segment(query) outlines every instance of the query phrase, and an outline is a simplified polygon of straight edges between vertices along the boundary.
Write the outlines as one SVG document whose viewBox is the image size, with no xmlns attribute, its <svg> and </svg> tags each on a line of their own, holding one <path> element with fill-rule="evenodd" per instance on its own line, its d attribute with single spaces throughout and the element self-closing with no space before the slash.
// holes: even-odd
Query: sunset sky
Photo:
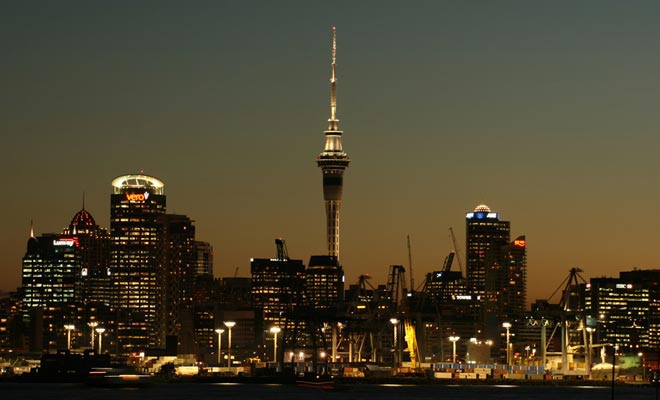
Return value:
<svg viewBox="0 0 660 400">
<path fill-rule="evenodd" d="M 110 183 L 115 176 L 141 171 L 164 180 L 169 212 L 186 214 L 196 221 L 197 237 L 215 246 L 215 276 L 249 276 L 250 257 L 275 257 L 274 238 L 285 238 L 291 258 L 304 259 L 325 252 L 325 221 L 320 170 L 315 166 L 330 112 L 329 93 L 331 26 L 337 25 L 338 116 L 345 149 L 352 161 L 345 174 L 341 224 L 341 258 L 350 285 L 362 274 L 371 274 L 373 284 L 384 283 L 390 264 L 409 265 L 406 236 L 410 234 L 415 282 L 420 285 L 426 273 L 439 268 L 452 247 L 448 227 L 453 227 L 464 255 L 465 214 L 483 202 L 511 223 L 512 236 L 526 235 L 528 248 L 528 301 L 550 296 L 574 266 L 582 268 L 584 277 L 617 276 L 623 269 L 660 267 L 657 253 L 660 156 L 660 3 L 653 1 L 380 1 L 114 1 L 110 2 L 64 1 L 3 2 L 0 6 L 0 113 L 2 188 L 0 199 L 0 290 L 9 291 L 20 285 L 21 266 L 32 219 L 36 234 L 61 231 L 81 207 L 84 191 L 85 205 L 102 227 L 109 227 Z"/>
</svg>

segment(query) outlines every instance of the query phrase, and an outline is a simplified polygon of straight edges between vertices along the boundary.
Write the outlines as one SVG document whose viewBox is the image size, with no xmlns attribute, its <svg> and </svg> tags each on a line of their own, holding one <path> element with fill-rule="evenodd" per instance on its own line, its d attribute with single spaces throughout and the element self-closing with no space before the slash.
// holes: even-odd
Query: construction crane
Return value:
<svg viewBox="0 0 660 400">
<path fill-rule="evenodd" d="M 412 263 L 412 257 L 411 248 L 410 235 L 408 235 L 407 238 L 408 257 L 409 263 L 410 283 L 410 287 L 411 291 L 415 291 Z"/>
<path fill-rule="evenodd" d="M 454 253 L 456 253 L 456 258 L 459 265 L 459 268 L 462 276 L 463 273 L 463 266 L 459 252 L 459 250 L 454 233 L 452 227 L 449 227 L 450 234 L 452 239 L 454 249 Z"/>
<path fill-rule="evenodd" d="M 275 242 L 277 250 L 277 260 L 280 261 L 288 261 L 289 259 L 287 248 L 284 239 L 279 238 L 275 238 Z"/>
<path fill-rule="evenodd" d="M 443 273 L 446 273 L 450 271 L 452 266 L 453 260 L 455 256 L 455 251 L 451 251 L 446 257 L 443 264 Z"/>
</svg>

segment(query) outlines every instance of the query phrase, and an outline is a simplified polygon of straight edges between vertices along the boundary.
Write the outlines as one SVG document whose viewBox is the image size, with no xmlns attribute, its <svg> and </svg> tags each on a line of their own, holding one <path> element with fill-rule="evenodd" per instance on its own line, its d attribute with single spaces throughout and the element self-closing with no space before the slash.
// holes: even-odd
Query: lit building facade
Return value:
<svg viewBox="0 0 660 400">
<path fill-rule="evenodd" d="M 649 348 L 649 327 L 652 313 L 650 308 L 651 300 L 648 282 L 638 282 L 633 279 L 613 278 L 593 278 L 585 285 L 585 305 L 588 315 L 588 325 L 593 326 L 596 330 L 594 341 L 601 343 L 617 344 L 622 351 L 636 352 Z"/>
<path fill-rule="evenodd" d="M 496 315 L 502 320 L 513 318 L 523 314 L 526 309 L 526 280 L 527 276 L 526 243 L 525 236 L 520 236 L 506 245 L 491 249 L 486 258 L 485 311 Z"/>
<path fill-rule="evenodd" d="M 332 308 L 343 300 L 344 290 L 344 273 L 336 257 L 330 256 L 311 256 L 307 269 L 305 271 L 305 283 L 304 287 L 307 305 L 316 310 Z"/>
<path fill-rule="evenodd" d="M 72 236 L 53 234 L 44 234 L 38 237 L 31 236 L 28 241 L 26 254 L 23 258 L 22 269 L 22 294 L 21 311 L 22 319 L 27 329 L 27 337 L 30 351 L 46 351 L 63 347 L 64 328 L 65 324 L 76 324 L 83 310 L 79 307 L 81 296 L 81 265 L 78 250 L 79 244 L 77 238 Z M 81 332 L 74 332 L 72 339 L 72 346 L 77 347 L 77 338 Z"/>
<path fill-rule="evenodd" d="M 68 227 L 64 229 L 63 235 L 76 238 L 78 243 L 77 250 L 80 258 L 81 276 L 81 297 L 84 304 L 97 303 L 109 306 L 112 299 L 112 286 L 110 270 L 110 236 L 107 229 L 101 228 L 96 223 L 93 217 L 84 207 L 74 215 Z"/>
<path fill-rule="evenodd" d="M 214 258 L 213 248 L 211 244 L 207 242 L 201 241 L 194 241 L 195 261 L 194 269 L 196 277 L 205 276 L 213 276 Z"/>
<path fill-rule="evenodd" d="M 427 274 L 426 281 L 426 291 L 433 300 L 437 302 L 444 303 L 461 298 L 464 296 L 470 296 L 467 289 L 466 280 L 459 271 L 434 271 Z"/>
<path fill-rule="evenodd" d="M 500 221 L 498 213 L 492 212 L 488 206 L 481 204 L 474 211 L 466 213 L 466 274 L 469 289 L 472 295 L 484 296 L 486 290 L 487 258 L 492 250 L 508 244 L 510 240 L 510 223 L 507 221 Z"/>
<path fill-rule="evenodd" d="M 304 281 L 305 266 L 301 260 L 283 259 L 251 259 L 251 290 L 252 304 L 254 308 L 261 311 L 263 319 L 264 329 L 269 329 L 274 326 L 284 329 L 287 327 L 287 322 L 291 315 L 300 304 Z"/>
<path fill-rule="evenodd" d="M 171 335 L 180 335 L 192 337 L 192 308 L 194 292 L 196 256 L 195 249 L 195 227 L 191 219 L 184 215 L 165 214 L 158 217 L 159 228 L 158 237 L 159 248 L 158 277 L 158 284 L 160 289 L 159 314 L 159 343 L 164 343 L 166 336 Z"/>
<path fill-rule="evenodd" d="M 22 261 L 22 289 L 23 293 L 22 306 L 22 313 L 24 321 L 29 322 L 31 310 L 35 309 L 72 303 L 76 303 L 79 299 L 79 286 L 81 275 L 81 266 L 78 251 L 79 244 L 76 237 L 53 234 L 44 234 L 38 237 L 31 236 L 28 241 L 26 253 Z"/>
<path fill-rule="evenodd" d="M 163 182 L 151 176 L 136 174 L 117 177 L 112 181 L 111 208 L 111 270 L 113 279 L 114 305 L 118 311 L 117 330 L 117 351 L 122 354 L 143 351 L 149 347 L 157 346 L 159 337 L 158 305 L 161 298 L 158 275 L 160 218 L 166 212 L 166 199 Z"/>
</svg>

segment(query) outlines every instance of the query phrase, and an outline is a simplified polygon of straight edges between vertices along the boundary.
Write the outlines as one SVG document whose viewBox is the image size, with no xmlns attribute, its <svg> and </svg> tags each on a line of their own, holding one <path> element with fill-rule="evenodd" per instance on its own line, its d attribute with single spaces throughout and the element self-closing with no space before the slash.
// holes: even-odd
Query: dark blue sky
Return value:
<svg viewBox="0 0 660 400">
<path fill-rule="evenodd" d="M 313 161 L 322 148 L 329 110 L 330 37 L 332 24 L 338 31 L 338 111 L 346 151 L 353 161 L 346 173 L 341 223 L 341 257 L 350 284 L 366 272 L 383 284 L 390 264 L 407 264 L 406 235 L 411 235 L 415 280 L 420 283 L 425 273 L 438 268 L 451 246 L 447 228 L 453 225 L 463 248 L 464 214 L 483 202 L 512 222 L 512 235 L 527 234 L 530 300 L 550 295 L 574 266 L 583 267 L 585 276 L 616 276 L 621 269 L 656 267 L 658 172 L 660 80 L 660 3 L 607 1 L 418 1 L 139 2 L 37 1 L 0 4 L 0 77 L 0 130 L 3 140 L 0 166 L 5 171 L 0 207 L 4 212 L 0 240 L 0 288 L 10 290 L 19 285 L 21 264 L 31 219 L 38 233 L 60 231 L 80 208 L 82 193 L 86 193 L 86 207 L 103 227 L 109 225 L 110 181 L 118 175 L 142 170 L 165 181 L 169 212 L 185 213 L 196 221 L 198 238 L 214 244 L 217 275 L 249 275 L 249 258 L 275 256 L 274 237 L 285 237 L 291 257 L 305 259 L 324 252 L 325 231 L 320 172 Z"/>
</svg>

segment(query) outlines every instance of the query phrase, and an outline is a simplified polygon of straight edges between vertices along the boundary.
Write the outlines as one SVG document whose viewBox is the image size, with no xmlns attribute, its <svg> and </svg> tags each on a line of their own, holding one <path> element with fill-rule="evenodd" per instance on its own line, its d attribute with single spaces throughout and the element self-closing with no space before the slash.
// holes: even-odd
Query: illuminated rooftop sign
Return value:
<svg viewBox="0 0 660 400">
<path fill-rule="evenodd" d="M 78 247 L 79 245 L 78 239 L 77 237 L 74 237 L 70 238 L 62 238 L 53 240 L 53 245 L 55 246 L 59 246 Z"/>
<path fill-rule="evenodd" d="M 126 193 L 126 199 L 129 201 L 143 201 L 147 200 L 149 196 L 149 192 L 146 192 L 142 193 Z"/>
<path fill-rule="evenodd" d="M 498 213 L 492 212 L 469 212 L 467 213 L 466 214 L 466 219 L 499 219 L 499 217 Z"/>
</svg>

